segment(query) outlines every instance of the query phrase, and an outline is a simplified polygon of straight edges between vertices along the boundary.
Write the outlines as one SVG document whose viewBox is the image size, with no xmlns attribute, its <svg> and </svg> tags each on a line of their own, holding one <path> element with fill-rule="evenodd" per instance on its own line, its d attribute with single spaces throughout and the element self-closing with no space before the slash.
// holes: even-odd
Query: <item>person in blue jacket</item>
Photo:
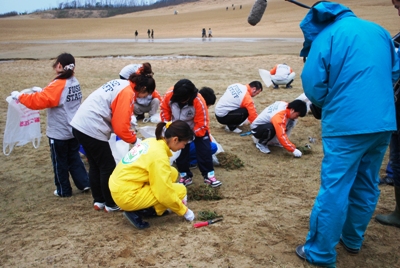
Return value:
<svg viewBox="0 0 400 268">
<path fill-rule="evenodd" d="M 335 247 L 339 242 L 348 253 L 357 254 L 362 246 L 366 229 L 375 209 L 379 196 L 379 172 L 392 132 L 396 130 L 395 109 L 392 84 L 399 78 L 399 63 L 391 37 L 387 31 L 377 24 L 359 18 L 347 7 L 337 3 L 321 1 L 314 4 L 300 24 L 305 40 L 300 56 L 307 57 L 301 76 L 305 94 L 313 104 L 321 109 L 321 120 L 322 140 L 324 155 L 321 168 L 321 185 L 310 216 L 310 228 L 304 245 L 299 245 L 296 249 L 296 254 L 307 262 L 317 266 L 336 267 L 336 252 Z"/>
</svg>

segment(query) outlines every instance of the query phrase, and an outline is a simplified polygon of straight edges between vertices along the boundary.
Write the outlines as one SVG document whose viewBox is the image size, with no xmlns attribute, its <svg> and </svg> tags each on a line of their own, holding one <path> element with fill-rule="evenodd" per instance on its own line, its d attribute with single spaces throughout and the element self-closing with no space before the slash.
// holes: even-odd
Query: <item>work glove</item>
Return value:
<svg viewBox="0 0 400 268">
<path fill-rule="evenodd" d="M 21 93 L 17 91 L 13 91 L 11 94 L 12 99 L 17 100 L 19 100 L 19 98 L 21 94 Z"/>
<path fill-rule="evenodd" d="M 43 89 L 39 87 L 38 87 L 35 86 L 30 89 L 34 92 L 41 92 Z"/>
<path fill-rule="evenodd" d="M 187 212 L 184 214 L 185 219 L 188 221 L 193 221 L 195 219 L 195 215 L 194 215 L 193 211 L 188 208 Z"/>
<path fill-rule="evenodd" d="M 293 153 L 294 157 L 299 158 L 303 155 L 302 154 L 300 150 L 296 149 L 295 150 Z"/>
<path fill-rule="evenodd" d="M 136 145 L 141 143 L 142 140 L 139 138 L 138 137 L 134 143 L 130 143 L 133 145 Z"/>
</svg>

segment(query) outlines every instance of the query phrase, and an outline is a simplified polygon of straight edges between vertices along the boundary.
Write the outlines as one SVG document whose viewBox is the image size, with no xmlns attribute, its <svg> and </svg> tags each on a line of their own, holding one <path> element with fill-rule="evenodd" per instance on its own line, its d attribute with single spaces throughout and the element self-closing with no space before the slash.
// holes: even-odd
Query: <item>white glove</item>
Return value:
<svg viewBox="0 0 400 268">
<path fill-rule="evenodd" d="M 294 157 L 299 158 L 303 155 L 302 154 L 300 150 L 296 149 L 295 150 L 293 153 Z"/>
<path fill-rule="evenodd" d="M 41 92 L 43 89 L 39 87 L 38 87 L 35 86 L 30 89 L 34 92 Z"/>
<path fill-rule="evenodd" d="M 142 140 L 139 138 L 138 137 L 135 143 L 132 143 L 132 145 L 136 145 L 140 144 Z"/>
<path fill-rule="evenodd" d="M 21 93 L 17 91 L 13 91 L 11 94 L 12 99 L 17 100 L 19 100 L 19 98 L 21 94 Z"/>
<path fill-rule="evenodd" d="M 184 214 L 185 219 L 188 221 L 193 221 L 195 219 L 195 215 L 194 215 L 193 211 L 188 208 L 187 212 Z"/>
</svg>

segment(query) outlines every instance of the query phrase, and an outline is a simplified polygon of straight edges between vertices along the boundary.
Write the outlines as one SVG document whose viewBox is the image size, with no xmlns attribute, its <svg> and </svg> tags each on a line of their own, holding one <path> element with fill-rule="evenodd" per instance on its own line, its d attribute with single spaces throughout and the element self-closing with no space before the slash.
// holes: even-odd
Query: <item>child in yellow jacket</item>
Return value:
<svg viewBox="0 0 400 268">
<path fill-rule="evenodd" d="M 178 171 L 170 165 L 169 157 L 172 156 L 171 150 L 175 152 L 184 148 L 189 141 L 193 140 L 194 134 L 189 125 L 185 121 L 178 120 L 171 123 L 162 122 L 157 125 L 156 132 L 156 138 L 149 138 L 142 141 L 134 146 L 116 167 L 109 180 L 109 186 L 112 197 L 116 204 L 124 211 L 124 215 L 136 228 L 140 229 L 149 228 L 149 223 L 142 221 L 140 215 L 137 211 L 153 207 L 157 215 L 161 215 L 168 209 L 180 216 L 184 216 L 187 221 L 194 221 L 194 214 L 186 205 L 186 188 L 183 184 L 175 183 L 178 177 Z"/>
</svg>

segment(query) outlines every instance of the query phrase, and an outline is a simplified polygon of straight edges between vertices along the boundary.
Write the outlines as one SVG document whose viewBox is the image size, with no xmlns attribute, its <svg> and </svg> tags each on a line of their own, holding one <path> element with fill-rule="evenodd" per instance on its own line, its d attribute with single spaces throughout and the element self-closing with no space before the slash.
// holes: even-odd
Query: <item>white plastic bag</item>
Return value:
<svg viewBox="0 0 400 268">
<path fill-rule="evenodd" d="M 160 113 L 157 113 L 153 115 L 150 117 L 150 122 L 152 123 L 159 124 L 157 123 L 161 122 L 161 118 Z"/>
<path fill-rule="evenodd" d="M 112 133 L 109 140 L 110 147 L 112 151 L 112 153 L 116 163 L 118 164 L 121 159 L 127 154 L 130 148 L 129 147 L 129 143 L 127 143 L 121 139 L 113 133 Z"/>
<path fill-rule="evenodd" d="M 139 127 L 137 128 L 140 134 L 145 138 L 155 137 L 155 133 L 156 127 L 154 126 L 142 126 L 144 127 Z"/>
<path fill-rule="evenodd" d="M 40 120 L 40 114 L 38 110 L 33 110 L 29 109 L 17 101 L 13 99 L 9 96 L 6 100 L 8 103 L 8 107 L 6 125 L 4 133 L 3 144 L 3 153 L 8 156 L 12 151 L 15 146 L 22 146 L 30 142 L 32 142 L 34 149 L 39 147 L 42 134 L 41 135 Z M 33 92 L 29 89 L 21 91 L 24 93 L 30 93 Z"/>
<path fill-rule="evenodd" d="M 224 150 L 221 144 L 218 143 L 214 137 L 210 134 L 211 138 L 211 141 L 215 143 L 217 146 L 217 150 L 215 154 L 216 155 L 222 152 L 224 152 Z"/>
<path fill-rule="evenodd" d="M 272 84 L 271 76 L 269 71 L 268 70 L 260 69 L 259 70 L 259 74 L 263 81 L 265 83 L 267 87 L 270 87 Z"/>
</svg>

